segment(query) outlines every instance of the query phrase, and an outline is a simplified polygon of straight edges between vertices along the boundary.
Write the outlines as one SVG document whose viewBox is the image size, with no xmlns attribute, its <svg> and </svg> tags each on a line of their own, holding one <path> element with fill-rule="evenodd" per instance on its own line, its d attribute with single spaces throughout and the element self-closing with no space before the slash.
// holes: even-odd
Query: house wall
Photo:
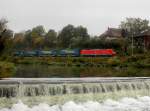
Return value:
<svg viewBox="0 0 150 111">
<path fill-rule="evenodd" d="M 144 48 L 145 46 L 146 49 L 150 49 L 150 35 L 148 36 L 146 36 L 134 37 L 134 46 L 138 48 Z"/>
<path fill-rule="evenodd" d="M 144 37 L 145 45 L 146 48 L 150 49 L 150 35 L 148 36 L 146 36 Z"/>
</svg>

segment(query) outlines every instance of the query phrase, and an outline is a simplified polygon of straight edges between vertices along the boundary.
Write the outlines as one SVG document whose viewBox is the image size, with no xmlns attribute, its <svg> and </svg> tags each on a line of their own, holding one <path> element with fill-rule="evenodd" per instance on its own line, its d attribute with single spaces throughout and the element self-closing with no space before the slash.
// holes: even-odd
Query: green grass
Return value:
<svg viewBox="0 0 150 111">
<path fill-rule="evenodd" d="M 16 69 L 15 65 L 13 64 L 15 63 L 8 62 L 0 61 L 0 78 L 4 77 L 3 78 L 9 77 L 13 77 L 15 73 Z"/>
<path fill-rule="evenodd" d="M 118 77 L 129 77 L 150 76 L 150 54 L 138 54 L 140 55 L 131 56 L 111 57 L 112 58 L 92 57 L 15 57 L 11 59 L 12 63 L 8 62 L 1 62 L 0 65 L 0 73 L 1 77 L 10 77 L 14 76 L 18 77 L 90 77 Z"/>
</svg>

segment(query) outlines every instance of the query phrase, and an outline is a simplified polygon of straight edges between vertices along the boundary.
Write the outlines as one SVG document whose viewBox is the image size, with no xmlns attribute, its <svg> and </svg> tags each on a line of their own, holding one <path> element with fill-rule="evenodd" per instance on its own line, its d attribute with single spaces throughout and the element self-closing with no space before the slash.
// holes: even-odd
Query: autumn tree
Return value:
<svg viewBox="0 0 150 111">
<path fill-rule="evenodd" d="M 35 27 L 31 30 L 29 30 L 25 32 L 25 39 L 26 49 L 30 50 L 33 49 L 39 49 L 43 48 L 44 43 L 42 42 L 44 42 L 45 30 L 43 26 L 40 25 Z"/>
<path fill-rule="evenodd" d="M 31 49 L 32 49 L 32 40 L 33 42 L 31 35 L 32 30 L 31 32 L 31 30 L 27 30 L 26 32 L 25 30 L 24 41 L 25 47 L 24 48 L 28 50 Z"/>
<path fill-rule="evenodd" d="M 25 49 L 26 44 L 25 43 L 25 33 L 23 32 L 18 32 L 20 33 L 15 33 L 14 36 L 13 42 L 13 46 L 15 50 L 21 50 Z"/>
</svg>

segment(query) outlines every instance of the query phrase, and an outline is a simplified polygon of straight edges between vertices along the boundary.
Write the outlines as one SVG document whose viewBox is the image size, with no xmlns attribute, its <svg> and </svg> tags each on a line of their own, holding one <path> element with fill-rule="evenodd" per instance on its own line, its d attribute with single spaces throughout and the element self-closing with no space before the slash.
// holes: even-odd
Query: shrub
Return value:
<svg viewBox="0 0 150 111">
<path fill-rule="evenodd" d="M 107 65 L 115 66 L 119 66 L 121 63 L 120 59 L 116 57 L 115 57 L 108 59 L 107 63 L 109 64 Z"/>
<path fill-rule="evenodd" d="M 0 62 L 0 78 L 12 77 L 15 72 L 15 65 L 13 63 L 5 62 Z"/>
</svg>

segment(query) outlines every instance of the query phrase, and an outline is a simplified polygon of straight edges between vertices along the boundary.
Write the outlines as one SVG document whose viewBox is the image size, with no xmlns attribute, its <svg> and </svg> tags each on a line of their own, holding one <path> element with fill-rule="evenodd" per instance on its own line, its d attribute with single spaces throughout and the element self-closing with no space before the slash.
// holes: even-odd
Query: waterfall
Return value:
<svg viewBox="0 0 150 111">
<path fill-rule="evenodd" d="M 81 79 L 76 78 L 68 79 L 70 78 L 62 79 L 58 78 L 48 79 L 23 79 L 20 78 L 16 79 L 4 79 L 0 81 L 0 107 L 3 107 L 11 105 L 9 104 L 17 103 L 18 100 L 22 100 L 25 103 L 29 105 L 35 105 L 44 102 L 48 103 L 49 105 L 60 104 L 64 104 L 65 102 L 72 101 L 77 102 L 98 101 L 103 101 L 107 99 L 118 99 L 122 97 L 133 97 L 146 96 L 150 96 L 150 79 L 148 78 L 79 78 Z"/>
<path fill-rule="evenodd" d="M 110 79 L 104 80 L 106 79 L 100 79 L 102 80 L 98 81 L 92 83 L 91 81 L 85 82 L 77 80 L 71 80 L 75 82 L 74 83 L 72 82 L 67 82 L 67 80 L 59 80 L 58 82 L 50 82 L 52 81 L 50 78 L 49 82 L 43 81 L 44 82 L 38 81 L 35 83 L 30 80 L 31 81 L 22 82 L 24 81 L 12 81 L 8 80 L 2 81 L 0 83 L 0 97 L 16 97 L 35 96 L 49 96 L 60 95 L 79 94 L 83 94 L 94 93 L 92 94 L 100 93 L 104 93 L 122 91 L 127 91 L 132 90 L 130 91 L 139 90 L 149 90 L 150 88 L 150 81 L 148 80 L 134 80 L 136 79 L 128 80 L 129 79 L 125 80 L 127 81 L 118 79 L 119 80 L 111 79 L 115 81 L 110 81 Z M 61 81 L 62 83 L 59 82 Z M 69 78 L 68 80 L 69 81 Z M 78 81 L 80 82 L 77 82 Z"/>
</svg>

